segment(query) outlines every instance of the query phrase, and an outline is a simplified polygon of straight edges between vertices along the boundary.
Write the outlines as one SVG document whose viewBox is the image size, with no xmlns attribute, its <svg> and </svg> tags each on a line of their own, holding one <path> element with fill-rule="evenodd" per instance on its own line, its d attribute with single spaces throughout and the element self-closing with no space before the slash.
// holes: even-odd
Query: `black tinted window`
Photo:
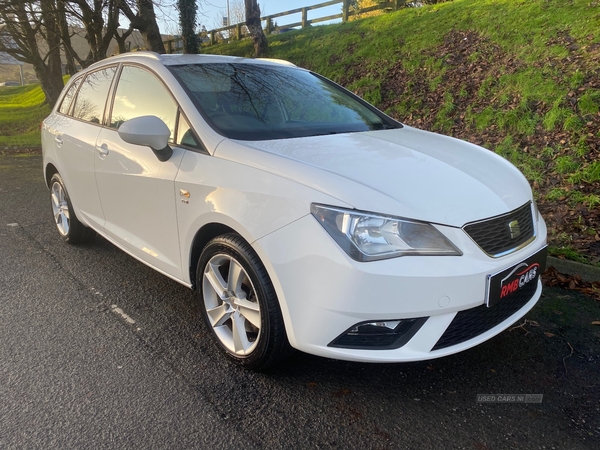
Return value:
<svg viewBox="0 0 600 450">
<path fill-rule="evenodd" d="M 165 122 L 171 131 L 171 139 L 173 139 L 177 113 L 177 105 L 164 85 L 151 73 L 138 67 L 124 66 L 120 76 L 115 95 L 110 123 L 111 127 L 117 128 L 125 121 L 137 117 L 149 115 L 157 116 Z"/>
<path fill-rule="evenodd" d="M 189 89 L 200 108 L 214 128 L 226 137 L 247 140 L 261 140 L 375 130 L 397 127 L 401 126 L 331 82 L 306 71 L 290 67 L 252 64 L 229 64 L 218 63 L 177 66 L 169 67 Z"/>
<path fill-rule="evenodd" d="M 107 96 L 113 78 L 117 67 L 110 67 L 89 73 L 83 81 L 76 100 L 73 112 L 74 117 L 90 122 L 97 123 L 102 123 Z"/>
<path fill-rule="evenodd" d="M 59 112 L 64 114 L 68 114 L 74 97 L 77 91 L 78 86 L 81 82 L 82 78 L 80 77 L 79 79 L 75 80 L 63 98 L 63 99 L 59 108 Z"/>
</svg>

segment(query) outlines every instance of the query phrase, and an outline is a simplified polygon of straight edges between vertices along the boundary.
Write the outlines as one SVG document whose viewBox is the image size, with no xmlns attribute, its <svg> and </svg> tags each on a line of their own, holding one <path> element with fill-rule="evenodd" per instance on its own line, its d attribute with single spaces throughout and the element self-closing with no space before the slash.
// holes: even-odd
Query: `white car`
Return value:
<svg viewBox="0 0 600 450">
<path fill-rule="evenodd" d="M 42 128 L 43 166 L 57 229 L 66 242 L 75 244 L 91 240 L 97 233 L 138 260 L 197 292 L 207 327 L 228 358 L 248 369 L 263 369 L 283 359 L 294 348 L 316 355 L 344 360 L 371 362 L 417 361 L 449 355 L 485 342 L 524 316 L 540 298 L 542 287 L 540 276 L 546 261 L 546 226 L 539 214 L 528 182 L 513 165 L 490 151 L 459 140 L 402 125 L 329 80 L 283 61 L 204 55 L 162 55 L 139 52 L 109 58 L 73 76 Z"/>
</svg>

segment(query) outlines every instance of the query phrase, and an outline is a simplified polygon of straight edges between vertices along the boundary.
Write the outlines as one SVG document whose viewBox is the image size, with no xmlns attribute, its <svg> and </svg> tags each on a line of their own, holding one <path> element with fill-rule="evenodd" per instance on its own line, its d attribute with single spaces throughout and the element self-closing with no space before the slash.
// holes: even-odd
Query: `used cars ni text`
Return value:
<svg viewBox="0 0 600 450">
<path fill-rule="evenodd" d="M 460 352 L 492 338 L 525 315 L 541 297 L 541 274 L 546 260 L 546 228 L 526 179 L 512 164 L 490 151 L 463 141 L 403 125 L 324 77 L 283 61 L 204 55 L 162 55 L 140 52 L 113 57 L 95 64 L 72 77 L 42 128 L 44 176 L 49 189 L 56 228 L 65 241 L 75 244 L 91 240 L 96 233 L 157 271 L 197 291 L 206 326 L 226 357 L 248 369 L 263 369 L 282 360 L 292 348 L 323 357 L 366 362 L 421 361 Z"/>
</svg>

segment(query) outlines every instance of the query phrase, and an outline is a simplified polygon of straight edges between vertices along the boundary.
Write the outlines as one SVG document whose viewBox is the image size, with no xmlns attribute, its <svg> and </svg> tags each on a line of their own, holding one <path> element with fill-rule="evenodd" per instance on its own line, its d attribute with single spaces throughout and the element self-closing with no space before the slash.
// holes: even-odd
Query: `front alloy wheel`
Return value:
<svg viewBox="0 0 600 450">
<path fill-rule="evenodd" d="M 217 254 L 210 259 L 206 265 L 204 271 L 202 288 L 205 308 L 211 327 L 222 345 L 231 353 L 241 357 L 248 355 L 255 349 L 260 338 L 261 328 L 261 312 L 256 293 L 248 274 L 235 258 L 226 254 Z"/>
<path fill-rule="evenodd" d="M 248 369 L 263 370 L 279 362 L 292 351 L 288 342 L 277 297 L 266 269 L 253 249 L 241 236 L 231 233 L 213 239 L 205 247 L 201 255 L 197 269 L 196 280 L 204 322 L 221 350 L 235 363 Z"/>
</svg>

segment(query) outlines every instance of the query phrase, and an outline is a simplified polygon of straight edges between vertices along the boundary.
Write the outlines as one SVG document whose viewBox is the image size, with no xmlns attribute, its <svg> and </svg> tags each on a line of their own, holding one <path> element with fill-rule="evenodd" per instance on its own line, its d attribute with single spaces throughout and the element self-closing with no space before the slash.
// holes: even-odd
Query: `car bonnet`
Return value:
<svg viewBox="0 0 600 450">
<path fill-rule="evenodd" d="M 371 211 L 453 226 L 462 226 L 466 223 L 509 212 L 531 200 L 531 190 L 525 178 L 512 164 L 490 151 L 463 141 L 409 127 L 403 129 L 263 141 L 236 141 L 240 145 L 286 159 L 279 164 L 271 158 L 225 150 L 227 145 L 221 147 L 216 154 L 235 159 L 247 164 L 260 166 L 264 169 L 313 187 L 361 210 Z M 288 164 L 290 160 L 301 164 Z"/>
</svg>

